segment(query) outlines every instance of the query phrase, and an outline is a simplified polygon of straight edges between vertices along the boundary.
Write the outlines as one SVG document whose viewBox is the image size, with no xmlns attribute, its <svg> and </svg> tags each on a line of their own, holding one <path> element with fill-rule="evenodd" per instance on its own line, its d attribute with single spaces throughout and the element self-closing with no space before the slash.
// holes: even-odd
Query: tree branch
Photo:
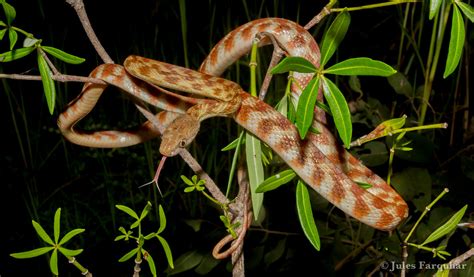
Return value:
<svg viewBox="0 0 474 277">
<path fill-rule="evenodd" d="M 66 2 L 72 6 L 76 12 L 89 39 L 96 51 L 103 61 L 104 63 L 108 63 L 113 64 L 114 62 L 107 53 L 97 37 L 92 27 L 89 19 L 86 12 L 84 4 L 82 0 L 66 0 Z"/>
</svg>

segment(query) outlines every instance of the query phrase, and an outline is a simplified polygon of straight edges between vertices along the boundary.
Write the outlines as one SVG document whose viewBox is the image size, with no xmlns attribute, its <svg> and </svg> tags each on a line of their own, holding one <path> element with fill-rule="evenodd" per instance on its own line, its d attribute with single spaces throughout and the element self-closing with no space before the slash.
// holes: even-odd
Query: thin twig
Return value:
<svg viewBox="0 0 474 277">
<path fill-rule="evenodd" d="M 71 75 L 65 75 L 60 73 L 51 76 L 53 80 L 61 82 L 77 82 L 86 83 L 103 84 L 107 84 L 106 82 L 100 79 L 88 77 L 79 76 Z M 0 74 L 0 79 L 7 79 L 24 80 L 41 81 L 41 76 L 37 75 L 12 74 Z"/>
<path fill-rule="evenodd" d="M 471 249 L 467 251 L 459 256 L 450 260 L 449 265 L 447 268 L 455 268 L 463 262 L 473 256 L 474 256 L 474 248 L 471 248 Z"/>
<path fill-rule="evenodd" d="M 52 71 L 54 75 L 57 75 L 61 74 L 56 67 L 51 61 L 44 51 L 40 48 L 38 48 L 39 53 L 40 53 L 47 63 L 49 67 Z"/>
<path fill-rule="evenodd" d="M 103 61 L 105 63 L 113 64 L 114 62 L 107 53 L 97 37 L 91 25 L 90 21 L 88 17 L 82 0 L 66 0 L 66 2 L 72 6 L 76 12 L 90 41 L 94 47 L 96 51 Z"/>
<path fill-rule="evenodd" d="M 330 1 L 323 9 L 304 26 L 304 29 L 308 30 L 310 29 L 321 21 L 323 18 L 331 13 L 331 9 L 337 1 Z"/>
<path fill-rule="evenodd" d="M 281 48 L 276 40 L 273 36 L 272 34 L 264 32 L 258 34 L 256 39 L 261 39 L 261 36 L 265 36 L 269 38 L 272 42 L 274 49 L 272 53 L 272 57 L 269 65 L 263 82 L 260 89 L 259 95 L 259 99 L 263 101 L 265 97 L 273 75 L 271 74 L 271 70 L 276 66 L 281 59 L 285 53 L 285 51 Z"/>
</svg>

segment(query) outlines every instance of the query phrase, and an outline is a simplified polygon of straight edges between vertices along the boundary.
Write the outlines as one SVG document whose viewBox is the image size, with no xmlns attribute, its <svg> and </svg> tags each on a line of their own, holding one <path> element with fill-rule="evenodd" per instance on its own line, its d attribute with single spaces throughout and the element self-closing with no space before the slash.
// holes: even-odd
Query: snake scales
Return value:
<svg viewBox="0 0 474 277">
<path fill-rule="evenodd" d="M 232 116 L 237 123 L 258 137 L 275 151 L 305 182 L 325 198 L 346 213 L 366 224 L 380 230 L 393 230 L 408 214 L 408 207 L 402 198 L 381 178 L 375 174 L 349 153 L 339 146 L 336 140 L 324 124 L 325 120 L 324 115 L 321 111 L 316 111 L 314 126 L 321 132 L 317 135 L 311 133 L 305 141 L 300 140 L 295 126 L 272 107 L 243 91 L 237 84 L 217 77 L 231 64 L 250 50 L 253 40 L 257 35 L 261 37 L 260 44 L 276 43 L 287 55 L 304 57 L 318 66 L 319 50 L 315 40 L 304 28 L 293 22 L 284 19 L 268 18 L 250 22 L 237 28 L 224 37 L 214 48 L 201 66 L 200 72 L 136 56 L 129 56 L 125 62 L 125 68 L 119 65 L 107 64 L 98 66 L 90 75 L 122 89 L 138 99 L 168 111 L 159 113 L 156 117 L 164 126 L 175 125 L 176 118 L 183 118 L 182 114 L 200 113 L 198 107 L 218 106 L 222 109 L 219 103 L 237 102 L 226 107 L 223 113 L 192 115 L 198 121 L 210 116 Z M 92 147 L 125 147 L 157 137 L 161 133 L 148 121 L 134 131 L 100 131 L 86 132 L 74 129 L 74 125 L 92 110 L 107 85 L 86 83 L 80 94 L 59 117 L 58 125 L 63 135 L 70 141 L 76 144 Z M 218 100 L 188 98 L 183 96 L 178 98 L 159 91 L 153 84 L 211 97 Z M 294 77 L 302 88 L 311 79 L 312 75 L 296 73 Z M 175 138 L 170 140 L 178 143 L 173 148 L 186 145 L 188 142 L 181 143 L 180 139 Z M 365 189 L 360 187 L 356 182 L 370 183 L 372 187 Z M 191 130 L 189 134 L 184 134 L 183 137 L 194 137 L 197 130 Z M 300 93 L 297 88 L 293 88 L 294 96 L 297 100 Z M 183 129 L 178 126 L 172 133 Z"/>
</svg>

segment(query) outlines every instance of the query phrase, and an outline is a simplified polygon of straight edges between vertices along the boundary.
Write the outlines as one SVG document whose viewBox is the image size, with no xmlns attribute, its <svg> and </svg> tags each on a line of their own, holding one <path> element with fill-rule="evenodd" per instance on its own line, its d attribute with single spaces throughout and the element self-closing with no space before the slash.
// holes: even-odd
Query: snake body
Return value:
<svg viewBox="0 0 474 277">
<path fill-rule="evenodd" d="M 381 230 L 392 230 L 408 215 L 408 209 L 406 203 L 393 189 L 349 153 L 339 147 L 331 133 L 320 121 L 324 120 L 323 115 L 317 115 L 315 124 L 322 134 L 311 135 L 304 141 L 300 140 L 296 128 L 284 116 L 262 101 L 246 93 L 236 84 L 230 81 L 213 77 L 222 73 L 225 68 L 249 50 L 254 37 L 261 33 L 269 34 L 289 55 L 302 56 L 316 64 L 319 59 L 319 51 L 311 35 L 299 25 L 287 20 L 270 18 L 259 20 L 245 24 L 227 35 L 212 51 L 201 67 L 201 73 L 180 67 L 135 56 L 128 57 L 125 66 L 131 74 L 146 81 L 167 87 L 208 96 L 208 91 L 218 90 L 225 94 L 215 97 L 219 102 L 223 99 L 237 99 L 238 105 L 232 105 L 234 110 L 222 115 L 232 116 L 238 124 L 254 134 L 267 144 L 310 186 L 325 198 L 346 213 L 368 225 Z M 64 136 L 74 143 L 94 147 L 122 147 L 138 143 L 157 136 L 159 132 L 148 121 L 135 132 L 111 131 L 101 131 L 89 133 L 82 133 L 74 129 L 74 125 L 92 109 L 106 85 L 86 84 L 81 94 L 58 119 L 60 129 Z M 101 79 L 112 85 L 120 87 L 138 99 L 170 111 L 158 114 L 156 118 L 166 125 L 172 125 L 181 114 L 186 114 L 196 106 L 217 105 L 202 99 L 198 104 L 172 100 L 169 95 L 153 93 L 156 89 L 132 77 L 120 65 L 101 65 L 89 76 Z M 302 74 L 295 77 L 303 86 L 312 76 Z M 369 183 L 372 187 L 363 190 L 355 181 Z M 163 72 L 174 72 L 175 74 L 160 74 Z M 203 79 L 208 82 L 203 86 Z M 296 99 L 299 91 L 295 91 Z"/>
</svg>

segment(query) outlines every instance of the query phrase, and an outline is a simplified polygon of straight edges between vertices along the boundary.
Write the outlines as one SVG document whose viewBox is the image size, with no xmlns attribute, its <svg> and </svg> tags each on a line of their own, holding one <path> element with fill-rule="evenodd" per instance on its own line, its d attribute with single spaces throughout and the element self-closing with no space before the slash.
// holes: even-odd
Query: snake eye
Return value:
<svg viewBox="0 0 474 277">
<path fill-rule="evenodd" d="M 181 140 L 179 143 L 179 147 L 184 148 L 186 145 L 186 141 L 185 140 Z"/>
</svg>

